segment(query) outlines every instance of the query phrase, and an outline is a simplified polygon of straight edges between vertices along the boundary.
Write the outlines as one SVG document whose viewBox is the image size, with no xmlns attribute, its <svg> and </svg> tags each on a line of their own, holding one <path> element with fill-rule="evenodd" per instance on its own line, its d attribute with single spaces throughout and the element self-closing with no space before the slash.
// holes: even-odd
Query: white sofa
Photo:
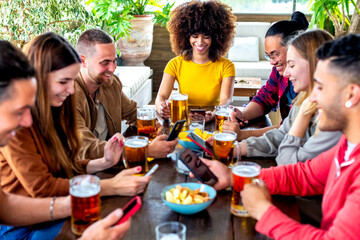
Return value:
<svg viewBox="0 0 360 240">
<path fill-rule="evenodd" d="M 145 105 L 149 104 L 152 99 L 152 68 L 145 66 L 120 66 L 116 68 L 115 73 L 120 79 L 123 85 L 123 92 L 131 99 L 137 102 L 138 107 L 141 107 Z M 126 124 L 124 120 L 122 123 L 122 133 L 126 130 L 128 126 Z"/>
<path fill-rule="evenodd" d="M 230 49 L 228 53 L 228 58 L 234 63 L 237 77 L 259 77 L 263 80 L 262 83 L 267 80 L 271 72 L 272 67 L 269 62 L 265 59 L 264 55 L 265 51 L 264 46 L 264 41 L 266 32 L 271 25 L 269 22 L 237 22 L 236 33 L 233 46 Z"/>
</svg>

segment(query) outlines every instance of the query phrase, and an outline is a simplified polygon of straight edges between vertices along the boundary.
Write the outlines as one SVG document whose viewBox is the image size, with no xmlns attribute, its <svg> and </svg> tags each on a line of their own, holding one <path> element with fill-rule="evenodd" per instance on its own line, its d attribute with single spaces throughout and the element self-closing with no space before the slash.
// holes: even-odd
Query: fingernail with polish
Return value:
<svg viewBox="0 0 360 240">
<path fill-rule="evenodd" d="M 136 169 L 137 172 L 141 171 L 141 166 L 138 166 Z"/>
</svg>

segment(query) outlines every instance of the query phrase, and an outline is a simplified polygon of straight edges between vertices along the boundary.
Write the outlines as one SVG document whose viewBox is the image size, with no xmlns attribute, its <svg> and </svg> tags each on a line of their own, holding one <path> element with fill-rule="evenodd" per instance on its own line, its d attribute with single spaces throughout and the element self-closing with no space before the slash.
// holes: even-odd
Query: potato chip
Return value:
<svg viewBox="0 0 360 240">
<path fill-rule="evenodd" d="M 168 190 L 165 194 L 165 199 L 170 202 L 180 204 L 193 204 L 202 203 L 207 201 L 210 200 L 209 196 L 207 192 L 200 192 L 200 189 L 198 189 L 192 190 L 186 187 L 181 187 L 180 185 L 176 185 L 176 187 Z"/>
</svg>

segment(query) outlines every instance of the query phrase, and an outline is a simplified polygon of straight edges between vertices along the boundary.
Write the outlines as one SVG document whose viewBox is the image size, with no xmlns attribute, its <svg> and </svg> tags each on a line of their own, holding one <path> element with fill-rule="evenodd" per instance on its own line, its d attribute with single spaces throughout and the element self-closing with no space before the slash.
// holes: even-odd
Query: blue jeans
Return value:
<svg viewBox="0 0 360 240">
<path fill-rule="evenodd" d="M 31 226 L 23 227 L 16 227 L 10 226 L 0 225 L 0 240 L 30 239 L 34 240 L 37 239 L 54 239 L 59 233 L 64 223 L 64 220 L 58 220 L 58 221 L 46 223 L 39 224 Z"/>
</svg>

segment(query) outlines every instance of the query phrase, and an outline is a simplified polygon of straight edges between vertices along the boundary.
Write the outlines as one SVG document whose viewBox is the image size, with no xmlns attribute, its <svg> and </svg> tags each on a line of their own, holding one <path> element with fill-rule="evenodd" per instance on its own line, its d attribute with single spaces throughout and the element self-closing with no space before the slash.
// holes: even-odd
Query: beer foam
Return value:
<svg viewBox="0 0 360 240">
<path fill-rule="evenodd" d="M 72 196 L 84 198 L 85 197 L 90 197 L 95 195 L 99 193 L 100 191 L 100 185 L 93 184 L 89 183 L 86 182 L 78 185 L 74 185 L 70 187 L 70 193 Z"/>
<path fill-rule="evenodd" d="M 236 175 L 244 177 L 249 177 L 249 178 L 253 177 L 257 177 L 260 173 L 260 168 L 259 170 L 256 166 L 246 165 L 239 165 L 232 168 L 232 172 Z"/>
<path fill-rule="evenodd" d="M 172 96 L 171 94 L 171 99 L 174 100 L 179 101 L 186 100 L 189 98 L 185 95 L 177 94 L 173 94 Z"/>
<path fill-rule="evenodd" d="M 125 141 L 125 146 L 133 148 L 139 148 L 144 147 L 149 143 L 145 140 L 139 139 L 130 139 Z"/>
<path fill-rule="evenodd" d="M 236 135 L 228 133 L 222 132 L 224 133 L 218 133 L 214 135 L 214 139 L 218 141 L 234 141 L 236 139 Z"/>
<path fill-rule="evenodd" d="M 223 110 L 219 110 L 221 111 L 217 111 L 216 114 L 216 115 L 220 116 L 229 117 L 230 115 L 229 111 Z"/>
</svg>

